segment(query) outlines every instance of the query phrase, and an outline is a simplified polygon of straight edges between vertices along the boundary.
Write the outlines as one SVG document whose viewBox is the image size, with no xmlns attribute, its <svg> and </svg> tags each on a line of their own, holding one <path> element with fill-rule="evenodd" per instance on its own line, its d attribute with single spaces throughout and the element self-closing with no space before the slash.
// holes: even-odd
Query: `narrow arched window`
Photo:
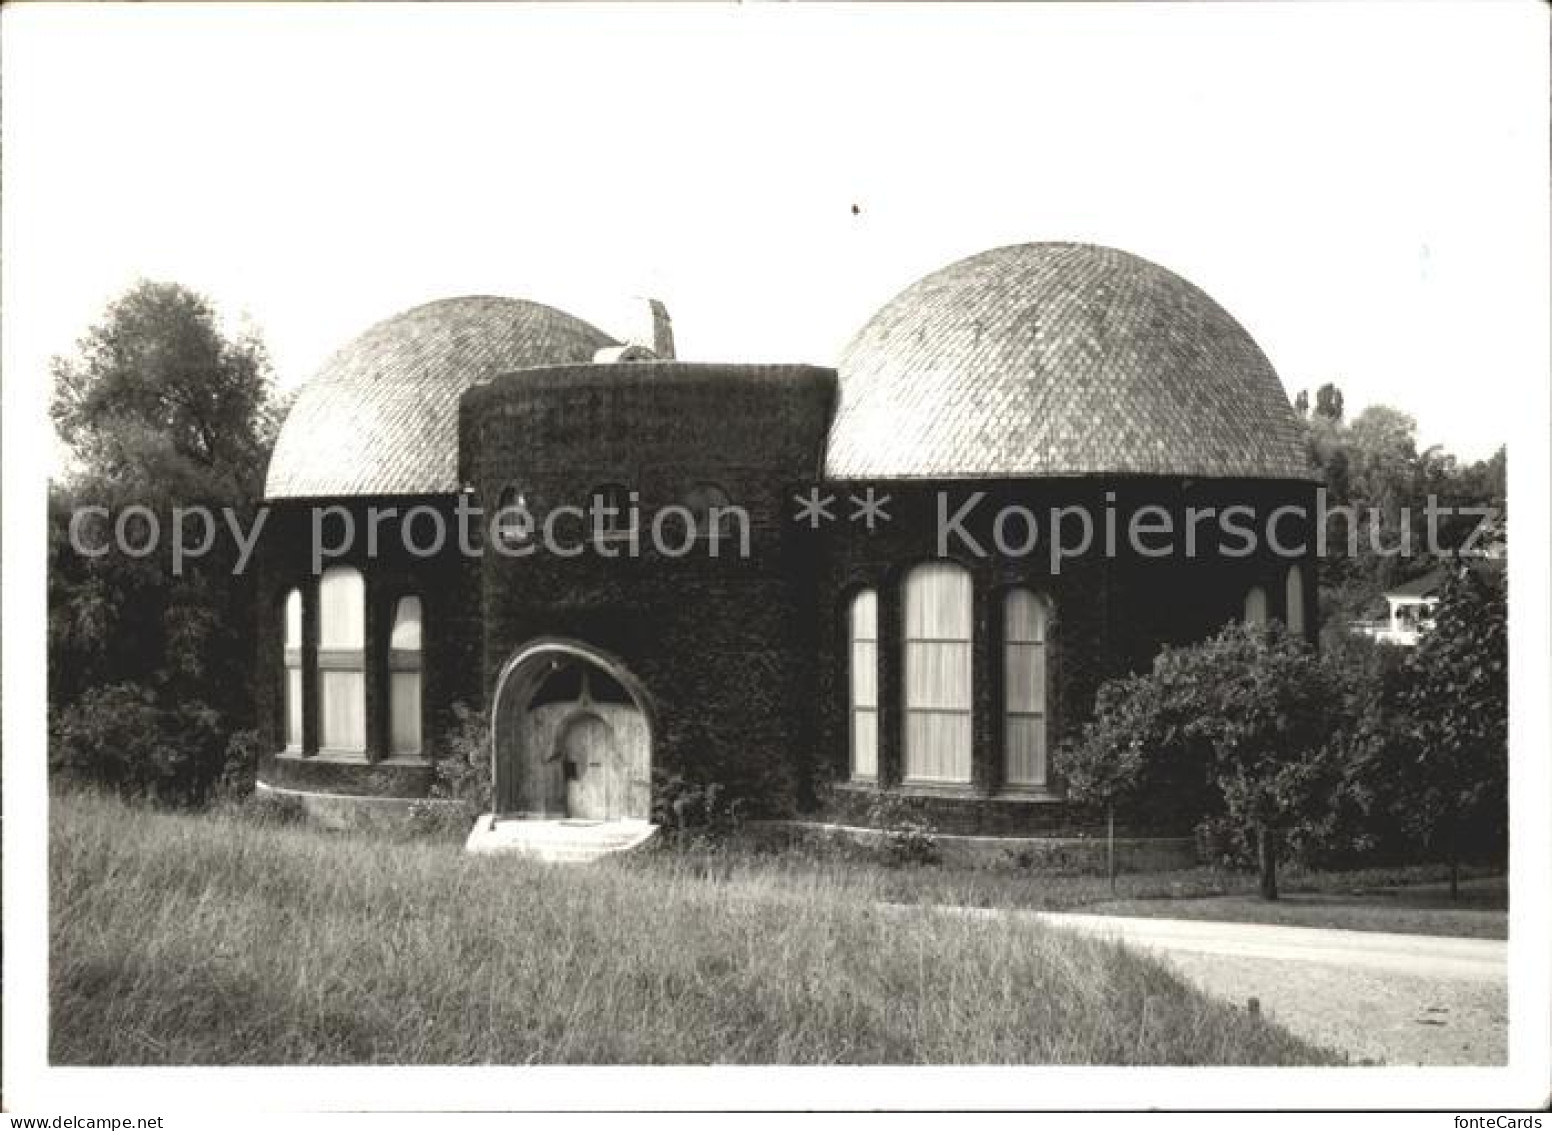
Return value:
<svg viewBox="0 0 1552 1131">
<path fill-rule="evenodd" d="M 496 513 L 493 517 L 492 534 L 498 545 L 498 550 L 512 550 L 524 544 L 532 535 L 532 518 L 525 496 L 513 486 L 506 486 L 499 495 Z"/>
<path fill-rule="evenodd" d="M 1245 597 L 1244 604 L 1244 623 L 1249 626 L 1264 627 L 1267 623 L 1267 597 L 1264 588 L 1258 584 L 1250 588 Z"/>
<path fill-rule="evenodd" d="M 1286 580 L 1286 621 L 1289 632 L 1295 635 L 1302 636 L 1305 630 L 1304 586 L 1301 567 L 1295 563 L 1289 568 Z"/>
<path fill-rule="evenodd" d="M 965 568 L 951 563 L 937 562 L 918 566 L 906 576 L 904 640 L 905 696 L 904 776 L 907 781 L 969 783 L 971 775 L 972 637 L 972 582 Z"/>
<path fill-rule="evenodd" d="M 319 639 L 318 644 L 320 749 L 327 752 L 362 753 L 365 748 L 364 581 L 359 571 L 349 567 L 331 567 L 323 572 L 319 586 Z"/>
<path fill-rule="evenodd" d="M 1004 603 L 1004 731 L 1005 783 L 1012 786 L 1044 786 L 1047 781 L 1047 607 L 1044 600 L 1029 590 L 1017 589 L 1008 593 Z"/>
<path fill-rule="evenodd" d="M 300 589 L 293 589 L 287 595 L 284 607 L 284 642 L 283 646 L 284 686 L 284 714 L 285 748 L 289 751 L 301 751 L 304 743 L 303 718 L 303 599 Z"/>
<path fill-rule="evenodd" d="M 878 716 L 878 604 L 876 591 L 868 589 L 858 592 L 852 599 L 849 610 L 849 670 L 851 775 L 853 779 L 872 780 L 877 778 Z"/>
<path fill-rule="evenodd" d="M 398 756 L 412 756 L 422 754 L 422 604 L 418 597 L 406 596 L 396 602 L 390 638 L 389 655 L 390 680 L 389 693 L 390 723 L 390 754 Z"/>
</svg>

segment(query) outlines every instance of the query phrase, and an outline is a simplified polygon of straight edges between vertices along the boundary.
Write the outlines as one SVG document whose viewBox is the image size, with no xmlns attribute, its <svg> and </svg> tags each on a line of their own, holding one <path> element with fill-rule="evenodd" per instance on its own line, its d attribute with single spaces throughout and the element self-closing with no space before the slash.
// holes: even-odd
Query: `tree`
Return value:
<svg viewBox="0 0 1552 1131">
<path fill-rule="evenodd" d="M 1458 895 L 1459 863 L 1464 852 L 1479 854 L 1500 850 L 1507 837 L 1508 677 L 1507 606 L 1501 584 L 1484 574 L 1458 567 L 1442 593 L 1433 628 L 1409 655 L 1399 701 L 1411 756 L 1407 772 L 1407 811 L 1425 843 L 1444 853 L 1450 865 L 1452 899 Z"/>
<path fill-rule="evenodd" d="M 1280 840 L 1289 828 L 1326 811 L 1342 781 L 1335 754 L 1347 715 L 1349 697 L 1340 673 L 1323 663 L 1307 645 L 1275 624 L 1266 629 L 1231 625 L 1203 644 L 1161 652 L 1150 673 L 1106 684 L 1098 698 L 1095 715 L 1079 742 L 1063 751 L 1062 771 L 1074 801 L 1102 804 L 1179 804 L 1195 792 L 1197 813 L 1222 812 L 1256 843 L 1262 897 L 1276 900 Z"/>
<path fill-rule="evenodd" d="M 231 338 L 222 333 L 209 300 L 178 284 L 141 282 L 110 304 L 103 319 L 78 343 L 76 356 L 53 359 L 54 397 L 50 410 L 60 435 L 91 474 L 144 481 L 174 476 L 251 497 L 257 493 L 276 423 L 269 411 L 271 394 L 269 366 L 262 343 L 251 332 Z"/>
<path fill-rule="evenodd" d="M 166 528 L 174 507 L 226 508 L 249 530 L 277 425 L 266 353 L 255 335 L 222 333 L 210 301 L 179 285 L 141 282 L 114 301 L 71 356 L 54 359 L 52 418 L 75 459 L 70 475 L 49 490 L 49 598 L 51 754 L 55 767 L 76 777 L 95 777 L 117 788 L 185 799 L 197 793 L 209 762 L 210 734 L 250 726 L 256 621 L 252 578 L 235 575 L 237 549 L 231 538 L 217 538 L 212 553 L 188 561 L 176 576 L 165 553 L 139 558 L 114 551 L 99 557 L 82 555 L 69 543 L 69 524 L 78 507 L 90 504 L 117 514 L 133 503 L 149 508 Z M 84 714 L 112 711 L 134 716 L 140 737 L 165 726 L 160 739 L 126 744 Z M 199 719 L 200 757 L 187 756 L 190 719 Z M 86 530 L 92 544 L 102 544 L 107 532 L 95 518 Z M 114 744 L 150 753 L 127 763 Z"/>
<path fill-rule="evenodd" d="M 1476 516 L 1459 513 L 1459 508 L 1493 507 L 1503 511 L 1503 453 L 1467 466 L 1438 446 L 1418 451 L 1413 417 L 1386 405 L 1371 405 L 1350 422 L 1344 422 L 1345 405 L 1340 390 L 1329 383 L 1317 391 L 1314 411 L 1301 415 L 1310 466 L 1322 479 L 1328 509 L 1352 507 L 1357 516 L 1335 519 L 1329 529 L 1334 550 L 1343 551 L 1351 529 L 1356 532 L 1356 552 L 1330 554 L 1323 566 L 1320 608 L 1323 623 L 1343 623 L 1366 616 L 1379 606 L 1380 595 L 1393 585 L 1427 572 L 1441 562 L 1429 554 L 1427 506 L 1430 495 L 1455 514 L 1436 514 L 1437 546 L 1447 555 L 1460 546 L 1476 527 Z M 1410 537 L 1403 539 L 1403 520 Z"/>
</svg>

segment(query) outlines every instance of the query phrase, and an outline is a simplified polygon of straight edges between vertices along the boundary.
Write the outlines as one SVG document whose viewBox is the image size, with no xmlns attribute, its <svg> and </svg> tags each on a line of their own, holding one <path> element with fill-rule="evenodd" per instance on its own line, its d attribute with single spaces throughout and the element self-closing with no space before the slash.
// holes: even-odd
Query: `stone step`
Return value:
<svg viewBox="0 0 1552 1131">
<path fill-rule="evenodd" d="M 486 813 L 476 822 L 466 843 L 466 851 L 478 854 L 514 854 L 551 863 L 587 863 L 609 855 L 633 850 L 650 841 L 657 833 L 657 826 L 647 821 L 635 820 L 592 822 L 574 820 L 501 818 Z"/>
</svg>

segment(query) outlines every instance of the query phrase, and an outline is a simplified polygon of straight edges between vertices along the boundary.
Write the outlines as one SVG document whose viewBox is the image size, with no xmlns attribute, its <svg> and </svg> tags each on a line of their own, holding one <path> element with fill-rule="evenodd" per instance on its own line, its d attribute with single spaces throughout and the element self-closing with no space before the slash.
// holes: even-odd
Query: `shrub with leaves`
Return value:
<svg viewBox="0 0 1552 1131">
<path fill-rule="evenodd" d="M 72 457 L 67 475 L 50 485 L 48 512 L 49 693 L 59 743 L 51 764 L 70 779 L 167 801 L 200 802 L 218 778 L 227 734 L 253 725 L 256 614 L 253 570 L 241 569 L 235 539 L 215 537 L 207 553 L 184 560 L 175 573 L 166 548 L 173 508 L 227 508 L 245 531 L 252 528 L 270 448 L 284 407 L 273 398 L 264 346 L 252 332 L 227 333 L 209 300 L 177 284 L 140 282 L 114 301 L 70 355 L 54 358 L 51 416 Z M 162 551 L 145 557 L 81 552 L 68 537 L 77 508 L 94 506 L 119 516 L 131 505 L 149 508 L 161 523 Z M 87 547 L 111 545 L 111 522 L 85 511 L 78 532 Z M 147 530 L 138 520 L 128 528 L 138 540 Z M 196 524 L 187 533 L 198 543 Z"/>
<path fill-rule="evenodd" d="M 677 771 L 653 770 L 652 819 L 660 828 L 666 842 L 677 847 L 704 848 L 724 843 L 741 829 L 746 815 L 746 803 L 740 798 L 735 798 L 721 782 L 699 780 Z"/>
<path fill-rule="evenodd" d="M 55 712 L 50 721 L 50 771 L 65 779 L 104 787 L 124 798 L 140 798 L 167 805 L 190 805 L 204 801 L 223 772 L 227 742 L 218 713 L 198 701 L 183 702 L 170 709 L 162 707 L 151 690 L 135 683 L 121 683 L 88 690 L 74 702 Z"/>
<path fill-rule="evenodd" d="M 458 702 L 452 705 L 453 724 L 441 742 L 441 755 L 434 763 L 430 795 L 434 798 L 463 801 L 477 813 L 490 812 L 494 806 L 491 728 L 487 712 L 472 710 L 466 703 Z"/>
<path fill-rule="evenodd" d="M 884 861 L 893 866 L 918 866 L 935 865 L 941 862 L 941 851 L 931 825 L 915 800 L 880 791 L 871 798 L 867 811 L 867 823 L 881 833 L 880 846 Z"/>
<path fill-rule="evenodd" d="M 1074 799 L 1104 805 L 1154 806 L 1202 787 L 1200 815 L 1227 817 L 1239 834 L 1256 847 L 1263 897 L 1277 898 L 1276 869 L 1282 842 L 1290 830 L 1323 819 L 1344 784 L 1334 755 L 1351 720 L 1348 689 L 1339 671 L 1325 663 L 1302 641 L 1275 624 L 1265 629 L 1231 625 L 1201 645 L 1162 651 L 1149 674 L 1110 683 L 1099 694 L 1095 718 L 1078 742 L 1063 750 L 1062 770 Z"/>
<path fill-rule="evenodd" d="M 1397 698 L 1412 755 L 1400 769 L 1406 786 L 1406 811 L 1420 840 L 1451 863 L 1452 894 L 1456 889 L 1460 857 L 1501 855 L 1507 842 L 1508 730 L 1508 630 L 1506 593 L 1495 579 L 1462 568 L 1447 582 L 1435 614 L 1435 624 L 1407 658 L 1404 681 Z"/>
</svg>

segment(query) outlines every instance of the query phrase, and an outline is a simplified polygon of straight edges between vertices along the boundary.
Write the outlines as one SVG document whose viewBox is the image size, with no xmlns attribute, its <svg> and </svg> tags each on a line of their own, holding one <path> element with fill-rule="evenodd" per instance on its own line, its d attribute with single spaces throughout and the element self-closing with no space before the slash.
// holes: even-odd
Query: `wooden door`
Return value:
<svg viewBox="0 0 1552 1131">
<path fill-rule="evenodd" d="M 597 714 L 586 713 L 569 720 L 561 741 L 561 756 L 565 767 L 567 815 L 572 818 L 607 820 L 617 815 L 612 811 L 619 793 L 616 780 L 619 771 L 611 729 Z"/>
</svg>

